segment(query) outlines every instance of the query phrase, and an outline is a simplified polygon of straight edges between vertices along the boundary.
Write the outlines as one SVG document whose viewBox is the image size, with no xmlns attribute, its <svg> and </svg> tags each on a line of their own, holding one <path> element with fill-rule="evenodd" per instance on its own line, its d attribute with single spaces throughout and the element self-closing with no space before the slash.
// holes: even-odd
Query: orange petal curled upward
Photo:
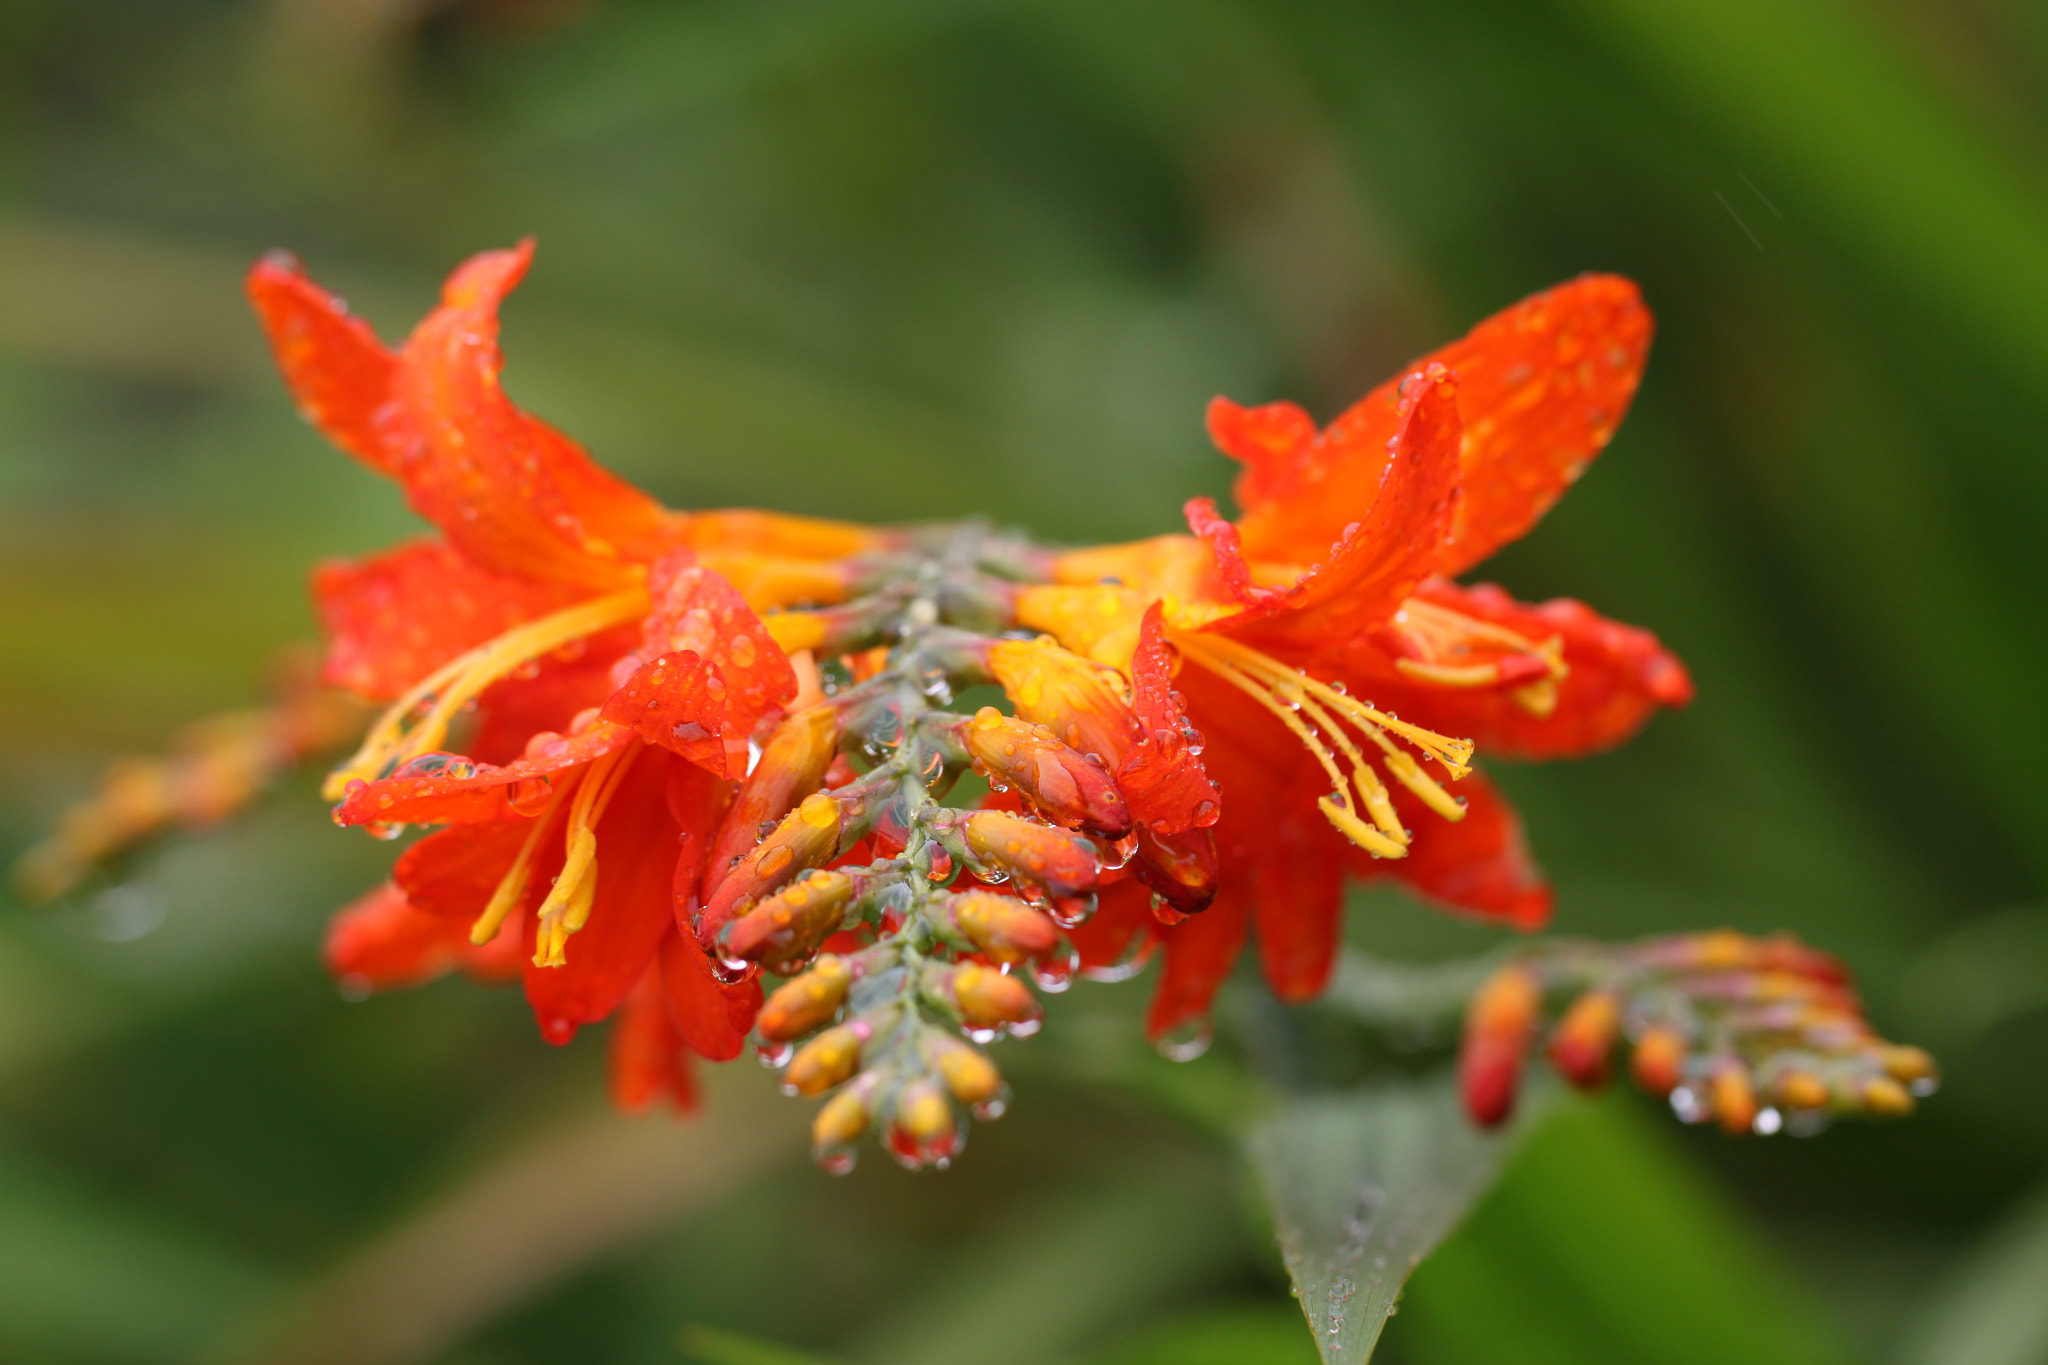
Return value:
<svg viewBox="0 0 2048 1365">
<path fill-rule="evenodd" d="M 1155 601 L 1145 612 L 1131 666 L 1133 710 L 1138 722 L 1138 738 L 1117 769 L 1117 781 L 1135 821 L 1161 836 L 1177 835 L 1190 828 L 1214 826 L 1221 812 L 1221 796 L 1198 755 L 1203 740 L 1188 718 L 1182 698 L 1171 687 L 1174 659 L 1166 643 L 1160 607 Z"/>
<path fill-rule="evenodd" d="M 323 956 L 329 972 L 347 986 L 381 990 L 420 984 L 459 968 L 486 980 L 505 980 L 517 974 L 517 936 L 509 934 L 480 947 L 470 944 L 467 924 L 416 909 L 397 885 L 388 882 L 339 911 L 329 927 Z"/>
<path fill-rule="evenodd" d="M 1527 299 L 1479 324 L 1467 337 L 1414 363 L 1404 373 L 1439 363 L 1458 375 L 1465 434 L 1461 461 L 1463 496 L 1435 571 L 1459 573 L 1531 528 L 1609 440 L 1635 394 L 1653 327 L 1634 284 L 1616 276 L 1588 275 Z M 1246 464 L 1234 490 L 1246 552 L 1253 558 L 1299 563 L 1303 548 L 1329 544 L 1373 505 L 1388 441 L 1397 428 L 1400 385 L 1382 385 L 1319 433 L 1305 413 L 1286 403 L 1248 411 L 1223 401 L 1211 406 L 1210 431 L 1220 449 Z"/>
<path fill-rule="evenodd" d="M 1438 365 L 1403 378 L 1370 499 L 1322 533 L 1295 541 L 1267 556 L 1283 563 L 1309 562 L 1314 566 L 1284 590 L 1250 589 L 1245 610 L 1206 626 L 1267 650 L 1315 652 L 1378 626 L 1392 615 L 1402 600 L 1436 570 L 1458 500 L 1460 432 L 1458 378 Z M 1189 503 L 1190 520 L 1199 534 L 1206 532 L 1226 581 L 1249 580 L 1250 569 L 1236 567 L 1237 546 L 1202 498 Z M 1260 558 L 1247 535 L 1245 552 Z"/>
</svg>

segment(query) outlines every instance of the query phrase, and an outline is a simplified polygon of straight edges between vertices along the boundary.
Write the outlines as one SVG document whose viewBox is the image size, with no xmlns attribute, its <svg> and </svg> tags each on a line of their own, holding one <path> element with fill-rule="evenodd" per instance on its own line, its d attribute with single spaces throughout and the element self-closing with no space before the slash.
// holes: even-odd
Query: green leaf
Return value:
<svg viewBox="0 0 2048 1365">
<path fill-rule="evenodd" d="M 1465 1117 L 1448 1073 L 1424 1083 L 1386 1082 L 1347 1093 L 1296 1098 L 1260 1124 L 1249 1137 L 1249 1154 L 1265 1188 L 1285 1262 L 1325 1365 L 1357 1365 L 1369 1358 L 1408 1276 L 1493 1183 L 1507 1156 L 1533 1121 L 1531 1104 L 1513 1125 L 1499 1133 L 1482 1133 Z"/>
<path fill-rule="evenodd" d="M 1998 1227 L 1980 1247 L 1971 1252 L 1921 1314 L 1897 1359 L 1904 1365 L 2026 1365 L 2048 1358 L 2048 1189 L 2043 1189 Z"/>
</svg>

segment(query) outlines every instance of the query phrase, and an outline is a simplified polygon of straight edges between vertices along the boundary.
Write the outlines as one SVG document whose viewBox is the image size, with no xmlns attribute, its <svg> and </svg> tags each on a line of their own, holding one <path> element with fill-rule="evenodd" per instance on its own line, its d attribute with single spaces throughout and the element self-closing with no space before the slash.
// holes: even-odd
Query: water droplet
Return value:
<svg viewBox="0 0 2048 1365">
<path fill-rule="evenodd" d="M 1181 1024 L 1156 1040 L 1155 1047 L 1160 1054 L 1170 1060 L 1180 1062 L 1192 1061 L 1205 1054 L 1213 1041 L 1212 1024 L 1206 1016 Z"/>
<path fill-rule="evenodd" d="M 757 964 L 744 959 L 731 959 L 712 956 L 708 958 L 708 967 L 713 978 L 723 984 L 737 984 L 746 980 L 759 970 Z"/>
<path fill-rule="evenodd" d="M 829 1175 L 843 1176 L 851 1172 L 857 1164 L 858 1152 L 854 1146 L 835 1144 L 814 1149 L 813 1158 L 818 1167 Z"/>
<path fill-rule="evenodd" d="M 1079 963 L 1078 954 L 1071 944 L 1062 941 L 1050 952 L 1031 964 L 1030 974 L 1034 983 L 1041 991 L 1051 994 L 1063 993 L 1072 985 Z"/>
<path fill-rule="evenodd" d="M 1052 898 L 1046 908 L 1050 916 L 1060 927 L 1068 929 L 1077 928 L 1086 923 L 1094 916 L 1098 903 L 1098 897 L 1092 893 L 1081 896 Z M 1036 902 L 1036 898 L 1028 897 L 1026 899 Z"/>
<path fill-rule="evenodd" d="M 754 1050 L 757 1059 L 764 1068 L 779 1070 L 787 1064 L 793 1054 L 793 1045 L 787 1042 L 779 1042 L 767 1040 L 760 1040 L 755 1043 Z"/>
<path fill-rule="evenodd" d="M 1767 1106 L 1757 1112 L 1752 1123 L 1753 1132 L 1761 1136 L 1771 1136 L 1779 1132 L 1784 1125 L 1783 1115 L 1776 1108 Z"/>
</svg>

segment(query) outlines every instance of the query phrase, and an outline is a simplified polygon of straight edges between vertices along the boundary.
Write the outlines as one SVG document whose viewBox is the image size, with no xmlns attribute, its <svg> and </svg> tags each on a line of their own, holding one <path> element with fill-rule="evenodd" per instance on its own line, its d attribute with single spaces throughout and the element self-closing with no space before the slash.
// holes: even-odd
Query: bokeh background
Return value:
<svg viewBox="0 0 2048 1365">
<path fill-rule="evenodd" d="M 274 647 L 309 634 L 307 564 L 409 533 L 399 496 L 325 446 L 293 416 L 239 297 L 239 274 L 262 249 L 289 245 L 393 338 L 430 305 L 440 273 L 471 251 L 537 234 L 538 266 L 506 314 L 511 391 L 664 499 L 888 519 L 982 512 L 1069 541 L 1172 530 L 1184 497 L 1228 489 L 1199 421 L 1208 395 L 1301 399 L 1321 416 L 1512 299 L 1589 268 L 1637 278 L 1661 321 L 1647 384 L 1610 452 L 1540 529 L 1485 571 L 1524 596 L 1577 595 L 1655 629 L 1693 664 L 1702 699 L 1614 756 L 1504 774 L 1560 887 L 1560 931 L 1617 935 L 1712 925 L 1795 930 L 1852 962 L 1882 1028 L 1938 1050 L 1948 1083 L 1911 1123 L 1741 1144 L 1682 1129 L 1632 1095 L 1571 1108 L 1533 1141 L 1490 1203 L 1416 1276 L 1380 1358 L 1405 1362 L 1841 1362 L 2008 1365 L 2048 1360 L 2048 632 L 2048 11 L 2025 0 L 673 0 L 10 0 L 0 22 L 0 846 L 19 850 L 119 752 L 150 748 L 192 716 L 254 701 Z M 515 998 L 456 983 L 350 1004 L 316 966 L 323 916 L 377 878 L 389 849 L 331 829 L 305 783 L 223 830 L 177 840 L 54 908 L 0 912 L 0 1357 L 10 1361 L 911 1362 L 1286 1363 L 1314 1359 L 1229 1130 L 1249 1084 L 1228 1047 L 1185 1067 L 1151 1058 L 1134 1034 L 1142 987 L 1080 986 L 1038 1040 L 1004 1049 L 1020 1101 L 949 1174 L 910 1176 L 876 1160 L 834 1181 L 803 1158 L 805 1107 L 778 1100 L 750 1063 L 725 1069 L 698 1124 L 626 1123 L 603 1112 L 599 1039 L 547 1049 Z M 1430 956 L 1480 950 L 1490 938 L 1379 895 L 1356 908 L 1361 944 Z"/>
</svg>

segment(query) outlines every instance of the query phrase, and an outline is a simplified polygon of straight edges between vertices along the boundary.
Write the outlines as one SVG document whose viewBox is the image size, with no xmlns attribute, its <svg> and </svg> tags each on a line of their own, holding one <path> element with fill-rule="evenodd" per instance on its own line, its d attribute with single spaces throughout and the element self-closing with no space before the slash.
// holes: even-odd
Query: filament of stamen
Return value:
<svg viewBox="0 0 2048 1365">
<path fill-rule="evenodd" d="M 631 763 L 646 746 L 630 743 L 592 762 L 578 789 L 568 820 L 564 866 L 537 912 L 539 921 L 533 963 L 541 967 L 566 966 L 566 940 L 586 925 L 594 901 L 597 879 L 595 828 Z"/>
<path fill-rule="evenodd" d="M 330 774 L 322 790 L 326 800 L 340 800 L 353 779 L 374 780 L 411 758 L 438 748 L 456 714 L 490 685 L 525 664 L 568 643 L 645 615 L 651 605 L 645 588 L 636 587 L 582 603 L 523 624 L 462 655 L 421 681 L 382 714 L 355 755 Z"/>
<path fill-rule="evenodd" d="M 494 938 L 506 917 L 525 894 L 530 880 L 531 863 L 545 832 L 553 822 L 555 813 L 567 793 L 574 788 L 586 770 L 580 767 L 570 771 L 563 783 L 556 787 L 546 807 L 535 817 L 514 861 L 501 879 L 485 909 L 473 924 L 470 934 L 471 942 L 481 946 Z"/>
</svg>

